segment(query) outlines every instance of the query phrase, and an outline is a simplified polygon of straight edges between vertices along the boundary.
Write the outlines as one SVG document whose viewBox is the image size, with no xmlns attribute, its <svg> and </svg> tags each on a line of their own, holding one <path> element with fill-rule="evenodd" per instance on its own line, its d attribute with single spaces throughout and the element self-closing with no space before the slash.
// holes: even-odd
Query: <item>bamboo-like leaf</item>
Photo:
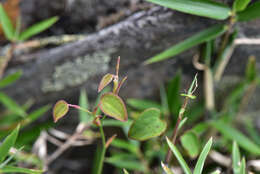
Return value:
<svg viewBox="0 0 260 174">
<path fill-rule="evenodd" d="M 175 146 L 168 138 L 167 136 L 166 138 L 168 145 L 173 153 L 177 159 L 181 166 L 184 171 L 185 174 L 192 174 L 191 170 L 190 169 L 187 164 L 183 158 L 181 154 Z"/>
<path fill-rule="evenodd" d="M 194 35 L 187 39 L 175 45 L 153 57 L 145 61 L 145 64 L 148 64 L 158 62 L 163 60 L 168 59 L 179 54 L 188 49 L 197 45 L 215 38 L 219 36 L 225 32 L 227 28 L 225 25 L 214 25 L 214 26 L 207 29 Z"/>
<path fill-rule="evenodd" d="M 232 151 L 232 165 L 234 174 L 240 174 L 240 164 L 239 166 L 240 162 L 240 154 L 239 149 L 236 142 L 233 142 Z"/>
<path fill-rule="evenodd" d="M 111 93 L 106 93 L 101 97 L 99 107 L 100 105 L 100 109 L 107 115 L 121 121 L 127 121 L 128 117 L 127 111 L 125 105 L 123 101 L 120 97 L 115 94 L 110 92 Z"/>
<path fill-rule="evenodd" d="M 14 73 L 9 75 L 6 77 L 0 80 L 0 89 L 5 87 L 13 83 L 21 77 L 22 73 L 22 71 L 18 71 Z"/>
<path fill-rule="evenodd" d="M 224 4 L 209 0 L 148 0 L 146 1 L 152 2 L 159 5 L 173 9 L 179 11 L 190 14 L 206 17 L 215 19 L 219 20 L 223 20 L 227 18 L 231 15 L 231 9 L 227 6 Z"/>
<path fill-rule="evenodd" d="M 5 166 L 4 168 L 0 169 L 0 173 L 15 173 L 30 174 L 40 174 L 44 172 L 45 171 L 40 170 L 36 170 L 32 169 L 23 168 L 11 166 Z"/>
<path fill-rule="evenodd" d="M 7 39 L 12 40 L 14 39 L 14 35 L 15 31 L 11 21 L 6 12 L 1 3 L 0 4 L 0 22 L 3 29 L 5 35 Z"/>
<path fill-rule="evenodd" d="M 59 100 L 61 101 L 58 101 L 55 105 L 53 109 L 53 116 L 54 122 L 56 122 L 64 116 L 65 116 L 68 111 L 69 111 L 69 107 L 67 102 L 63 100 Z"/>
<path fill-rule="evenodd" d="M 143 141 L 151 138 L 156 137 L 160 135 L 165 131 L 167 126 L 165 121 L 161 120 L 160 117 L 160 110 L 159 110 L 155 108 L 151 108 L 146 110 L 142 113 L 138 117 L 132 124 L 128 133 L 129 137 L 136 140 Z"/>
<path fill-rule="evenodd" d="M 243 157 L 241 162 L 240 173 L 241 174 L 246 174 L 246 162 L 245 157 Z"/>
<path fill-rule="evenodd" d="M 98 92 L 99 92 L 104 88 L 113 80 L 114 76 L 114 75 L 109 73 L 104 76 L 103 77 L 100 83 L 98 88 Z"/>
<path fill-rule="evenodd" d="M 203 169 L 206 158 L 211 148 L 212 144 L 212 139 L 211 137 L 204 147 L 200 155 L 195 167 L 193 174 L 201 174 Z"/>
<path fill-rule="evenodd" d="M 11 134 L 6 137 L 6 138 L 0 146 L 0 163 L 4 161 L 5 157 L 7 156 L 9 151 L 11 147 L 13 147 L 16 141 L 18 134 L 20 126 L 18 125 L 12 132 Z"/>
<path fill-rule="evenodd" d="M 125 169 L 123 169 L 124 174 L 129 174 L 129 172 Z"/>
<path fill-rule="evenodd" d="M 260 12 L 259 14 L 260 8 L 260 2 L 258 1 L 249 6 L 244 10 L 238 13 L 237 15 L 238 21 L 247 21 L 255 19 L 260 17 Z"/>
<path fill-rule="evenodd" d="M 13 113 L 14 113 L 20 116 L 25 117 L 27 115 L 23 108 L 19 106 L 16 102 L 3 93 L 0 92 L 0 103 L 1 103 Z"/>
<path fill-rule="evenodd" d="M 50 27 L 55 23 L 56 23 L 59 18 L 55 16 L 56 17 L 52 17 L 48 19 L 42 21 L 31 26 L 21 33 L 20 37 L 19 35 L 19 40 L 23 41 L 28 39 L 33 36 L 40 33 L 41 32 L 49 28 Z"/>
<path fill-rule="evenodd" d="M 146 100 L 137 99 L 129 98 L 131 99 L 127 99 L 127 104 L 132 107 L 138 110 L 141 110 L 142 111 L 146 109 L 153 108 L 157 108 L 161 110 L 162 109 L 160 104 L 157 103 L 152 101 Z"/>
<path fill-rule="evenodd" d="M 222 121 L 216 121 L 211 123 L 215 128 L 227 138 L 237 142 L 240 146 L 242 148 L 253 154 L 258 155 L 260 155 L 260 147 L 253 142 L 240 132 L 234 128 L 229 125 L 228 125 Z"/>
<path fill-rule="evenodd" d="M 233 4 L 233 8 L 236 12 L 243 11 L 247 6 L 250 2 L 252 0 L 235 0 Z"/>
<path fill-rule="evenodd" d="M 88 99 L 87 94 L 85 89 L 82 89 L 80 93 L 79 104 L 80 107 L 83 108 L 89 109 Z M 79 116 L 80 122 L 88 123 L 92 121 L 93 120 L 93 116 L 89 113 L 81 110 L 79 110 Z"/>
</svg>

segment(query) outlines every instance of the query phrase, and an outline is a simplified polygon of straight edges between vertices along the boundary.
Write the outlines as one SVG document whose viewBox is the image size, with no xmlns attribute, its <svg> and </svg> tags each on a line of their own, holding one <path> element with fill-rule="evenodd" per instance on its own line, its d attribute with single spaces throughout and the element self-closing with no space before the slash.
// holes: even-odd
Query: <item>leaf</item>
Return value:
<svg viewBox="0 0 260 174">
<path fill-rule="evenodd" d="M 0 163 L 4 161 L 5 158 L 8 154 L 11 147 L 13 147 L 16 141 L 18 134 L 20 126 L 18 125 L 12 132 L 11 134 L 7 136 L 3 142 L 0 147 Z"/>
<path fill-rule="evenodd" d="M 9 75 L 1 80 L 0 81 L 0 89 L 5 87 L 13 83 L 18 80 L 21 76 L 22 75 L 22 71 L 18 71 L 14 73 Z"/>
<path fill-rule="evenodd" d="M 113 93 L 109 92 L 111 93 L 106 93 L 101 97 L 99 105 L 100 109 L 107 115 L 121 121 L 127 121 L 128 117 L 125 105 L 122 99 L 118 96 Z"/>
<path fill-rule="evenodd" d="M 173 115 L 177 116 L 181 107 L 181 101 L 179 93 L 180 94 L 181 77 L 181 73 L 179 70 L 177 73 L 172 79 L 169 84 L 167 88 L 167 95 L 168 103 L 170 111 Z"/>
<path fill-rule="evenodd" d="M 162 6 L 166 7 L 182 12 L 195 15 L 211 18 L 219 20 L 223 20 L 227 18 L 231 15 L 231 9 L 227 6 L 225 4 L 219 3 L 213 1 L 207 0 L 147 0 L 147 1 L 155 3 Z"/>
<path fill-rule="evenodd" d="M 183 158 L 181 154 L 176 147 L 168 138 L 167 136 L 166 138 L 168 145 L 173 153 L 177 159 L 181 166 L 184 171 L 185 174 L 192 174 L 191 170 L 190 169 L 187 164 Z"/>
<path fill-rule="evenodd" d="M 79 105 L 81 108 L 85 108 L 88 109 L 89 107 L 87 94 L 85 90 L 81 90 L 80 95 L 79 101 Z M 85 112 L 81 110 L 79 110 L 79 118 L 80 122 L 88 123 L 92 121 L 93 120 L 93 116 L 87 112 Z"/>
<path fill-rule="evenodd" d="M 161 165 L 163 169 L 166 174 L 174 174 L 172 170 L 166 165 L 162 162 L 161 161 Z"/>
<path fill-rule="evenodd" d="M 246 79 L 250 82 L 254 81 L 256 79 L 257 75 L 256 61 L 255 56 L 254 58 L 253 56 L 249 58 L 246 69 Z"/>
<path fill-rule="evenodd" d="M 203 169 L 206 158 L 211 148 L 212 144 L 212 139 L 211 137 L 204 147 L 200 155 L 195 167 L 193 174 L 201 174 Z"/>
<path fill-rule="evenodd" d="M 224 25 L 214 25 L 214 26 L 207 29 L 194 35 L 187 39 L 175 45 L 153 57 L 145 61 L 145 64 L 148 64 L 158 62 L 163 60 L 168 59 L 179 54 L 188 49 L 197 45 L 215 38 L 219 36 L 227 30 L 227 27 Z"/>
<path fill-rule="evenodd" d="M 7 39 L 12 40 L 13 40 L 15 31 L 11 21 L 9 17 L 6 12 L 1 3 L 0 4 L 0 22 L 3 29 L 5 35 Z"/>
<path fill-rule="evenodd" d="M 194 132 L 190 131 L 187 132 L 183 135 L 181 137 L 181 143 L 184 148 L 192 158 L 194 158 L 199 154 L 200 150 L 200 144 L 197 136 Z"/>
<path fill-rule="evenodd" d="M 109 73 L 104 76 L 103 77 L 100 83 L 98 88 L 98 92 L 99 92 L 104 88 L 113 80 L 114 76 L 114 75 Z"/>
<path fill-rule="evenodd" d="M 125 169 L 123 169 L 124 174 L 129 174 L 129 172 Z"/>
<path fill-rule="evenodd" d="M 38 34 L 43 31 L 49 28 L 55 23 L 56 23 L 59 18 L 55 16 L 56 17 L 52 17 L 48 19 L 42 21 L 31 26 L 24 31 L 23 31 L 19 37 L 19 40 L 22 41 L 26 40 L 35 35 Z"/>
<path fill-rule="evenodd" d="M 45 171 L 40 170 L 36 170 L 32 169 L 23 168 L 11 166 L 5 166 L 4 168 L 0 169 L 0 173 L 21 173 L 26 174 L 24 173 L 29 174 L 40 174 L 44 172 Z"/>
<path fill-rule="evenodd" d="M 27 125 L 31 123 L 37 119 L 45 113 L 50 109 L 50 106 L 48 105 L 46 106 L 44 106 L 36 110 L 31 113 L 28 114 L 25 119 L 21 121 L 21 125 L 23 128 L 26 124 Z"/>
<path fill-rule="evenodd" d="M 118 139 L 114 139 L 111 144 L 111 146 L 117 147 L 118 148 L 127 150 L 132 153 L 134 154 L 138 154 L 138 147 L 137 145 L 127 141 L 123 140 L 116 138 Z"/>
<path fill-rule="evenodd" d="M 244 22 L 255 19 L 260 17 L 260 12 L 259 14 L 260 8 L 260 2 L 258 1 L 249 6 L 243 11 L 238 13 L 237 15 L 238 21 Z"/>
<path fill-rule="evenodd" d="M 156 137 L 160 135 L 165 131 L 167 126 L 166 122 L 160 119 L 160 110 L 155 108 L 149 108 L 151 109 L 147 109 L 143 112 L 140 115 L 132 124 L 128 133 L 129 138 L 131 138 L 136 140 L 143 141 L 151 138 Z"/>
<path fill-rule="evenodd" d="M 55 123 L 64 116 L 66 115 L 69 110 L 69 107 L 67 102 L 63 100 L 59 100 L 61 101 L 58 101 L 55 105 L 53 109 L 53 118 Z"/>
<path fill-rule="evenodd" d="M 234 174 L 240 174 L 240 164 L 239 166 L 240 162 L 240 153 L 236 142 L 233 142 L 232 151 L 232 165 Z"/>
<path fill-rule="evenodd" d="M 25 117 L 27 115 L 23 108 L 21 107 L 14 101 L 6 95 L 5 94 L 0 92 L 0 102 L 13 113 L 14 113 L 20 116 Z"/>
<path fill-rule="evenodd" d="M 143 110 L 151 108 L 151 107 L 159 109 L 162 109 L 160 105 L 160 104 L 157 103 L 152 101 L 147 100 L 133 99 L 131 99 L 131 98 L 127 100 L 127 104 L 132 107 L 138 110 L 142 110 L 143 112 Z"/>
<path fill-rule="evenodd" d="M 246 174 L 246 164 L 245 157 L 243 157 L 241 162 L 240 173 L 241 174 Z"/>
<path fill-rule="evenodd" d="M 216 121 L 211 123 L 215 128 L 227 138 L 231 140 L 235 141 L 243 148 L 249 152 L 256 155 L 260 155 L 260 147 L 253 142 L 240 132 L 234 128 L 229 125 L 228 125 L 222 121 Z"/>
<path fill-rule="evenodd" d="M 140 161 L 136 159 L 135 155 L 123 153 L 119 153 L 121 154 L 112 155 L 114 156 L 105 159 L 105 162 L 112 164 L 117 167 L 122 169 L 124 168 L 130 170 L 140 171 L 144 172 L 145 170 L 145 168 Z"/>
<path fill-rule="evenodd" d="M 243 11 L 247 6 L 250 2 L 252 0 L 235 0 L 233 4 L 233 8 L 236 12 Z"/>
</svg>

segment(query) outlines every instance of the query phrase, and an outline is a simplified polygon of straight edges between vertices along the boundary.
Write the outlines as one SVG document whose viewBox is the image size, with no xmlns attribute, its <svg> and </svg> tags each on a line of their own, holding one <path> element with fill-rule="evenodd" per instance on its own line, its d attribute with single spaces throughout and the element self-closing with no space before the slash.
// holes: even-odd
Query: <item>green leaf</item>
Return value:
<svg viewBox="0 0 260 174">
<path fill-rule="evenodd" d="M 161 110 L 162 109 L 160 105 L 160 104 L 157 103 L 152 101 L 147 100 L 133 99 L 131 99 L 131 98 L 127 100 L 127 104 L 132 107 L 138 110 L 144 111 L 143 110 L 151 108 L 151 107 L 156 108 Z"/>
<path fill-rule="evenodd" d="M 203 169 L 206 158 L 211 148 L 212 144 L 212 138 L 210 138 L 206 145 L 204 147 L 200 155 L 195 167 L 193 174 L 201 174 Z"/>
<path fill-rule="evenodd" d="M 170 111 L 173 115 L 177 116 L 181 107 L 181 101 L 179 93 L 180 94 L 181 77 L 181 73 L 179 70 L 177 73 L 172 79 L 169 84 L 167 88 L 167 95 L 168 103 Z"/>
<path fill-rule="evenodd" d="M 5 94 L 0 92 L 0 103 L 1 103 L 13 113 L 14 113 L 20 116 L 25 117 L 27 115 L 23 108 L 21 107 L 14 101 L 6 95 Z"/>
<path fill-rule="evenodd" d="M 215 38 L 219 36 L 227 30 L 227 27 L 223 25 L 214 25 L 214 26 L 207 29 L 194 35 L 187 39 L 175 45 L 153 57 L 144 62 L 146 63 L 144 64 L 148 64 L 157 62 L 170 58 L 179 54 L 188 49 L 197 45 Z"/>
<path fill-rule="evenodd" d="M 190 169 L 187 164 L 183 158 L 181 154 L 176 147 L 168 138 L 167 136 L 166 138 L 168 145 L 173 153 L 177 159 L 181 166 L 184 171 L 185 174 L 192 174 L 191 170 Z"/>
<path fill-rule="evenodd" d="M 233 8 L 236 12 L 243 11 L 247 6 L 250 2 L 252 0 L 235 0 L 233 4 Z"/>
<path fill-rule="evenodd" d="M 246 174 L 247 173 L 246 170 L 246 164 L 245 157 L 243 157 L 241 162 L 240 173 L 241 174 Z"/>
<path fill-rule="evenodd" d="M 192 158 L 194 158 L 199 154 L 200 150 L 200 145 L 199 140 L 197 136 L 194 132 L 190 131 L 187 132 L 183 135 L 181 137 L 181 143 L 184 148 Z"/>
<path fill-rule="evenodd" d="M 5 35 L 7 39 L 12 40 L 13 40 L 15 31 L 11 21 L 6 12 L 1 3 L 0 4 L 0 22 L 3 29 Z"/>
<path fill-rule="evenodd" d="M 252 20 L 260 17 L 260 12 L 259 14 L 260 8 L 260 2 L 258 2 L 260 1 L 256 2 L 249 6 L 243 11 L 238 13 L 237 15 L 238 21 L 243 21 L 241 22 Z"/>
<path fill-rule="evenodd" d="M 128 133 L 128 136 L 133 139 L 141 141 L 146 140 L 151 138 L 156 137 L 160 135 L 165 131 L 167 126 L 166 122 L 160 119 L 160 110 L 159 110 L 155 108 L 150 108 L 141 113 L 139 117 L 133 122 Z"/>
<path fill-rule="evenodd" d="M 59 100 L 61 101 L 58 101 L 55 105 L 53 109 L 53 118 L 55 123 L 64 116 L 66 115 L 69 110 L 69 107 L 67 102 L 63 100 Z"/>
<path fill-rule="evenodd" d="M 37 119 L 45 113 L 50 109 L 50 106 L 48 105 L 46 106 L 44 106 L 28 114 L 28 116 L 26 116 L 24 120 L 21 121 L 21 126 L 23 127 L 31 123 Z"/>
<path fill-rule="evenodd" d="M 256 61 L 255 56 L 254 58 L 253 56 L 249 58 L 246 69 L 246 79 L 250 82 L 254 81 L 256 79 L 257 75 Z"/>
<path fill-rule="evenodd" d="M 124 174 L 129 174 L 129 172 L 125 169 L 123 169 Z"/>
<path fill-rule="evenodd" d="M 100 83 L 98 88 L 98 92 L 99 92 L 104 88 L 113 80 L 114 76 L 114 75 L 109 73 L 104 76 L 103 77 Z"/>
<path fill-rule="evenodd" d="M 57 17 L 51 17 L 51 18 L 44 20 L 31 26 L 24 31 L 23 31 L 19 37 L 19 40 L 23 41 L 28 39 L 33 36 L 40 33 L 41 32 L 49 28 L 55 23 L 56 23 L 59 18 Z"/>
<path fill-rule="evenodd" d="M 9 151 L 11 147 L 13 147 L 16 141 L 18 134 L 20 126 L 18 125 L 12 132 L 11 134 L 7 136 L 3 142 L 0 147 L 0 163 L 4 161 L 5 157 L 7 156 Z"/>
<path fill-rule="evenodd" d="M 113 93 L 106 93 L 101 97 L 100 101 L 99 106 L 102 111 L 107 115 L 121 121 L 127 121 L 128 117 L 125 105 L 123 101 L 120 97 Z"/>
<path fill-rule="evenodd" d="M 219 20 L 223 20 L 227 18 L 231 15 L 231 11 L 229 7 L 224 4 L 215 2 L 210 0 L 148 0 L 146 1 L 152 2 L 159 5 L 166 7 L 182 12 L 195 15 L 211 18 Z"/>
<path fill-rule="evenodd" d="M 232 165 L 234 174 L 240 174 L 240 164 L 239 166 L 240 162 L 240 154 L 239 149 L 236 142 L 233 142 L 232 151 Z"/>
<path fill-rule="evenodd" d="M 117 167 L 120 168 L 124 168 L 130 170 L 140 171 L 144 172 L 145 170 L 145 168 L 139 160 L 137 160 L 135 155 L 123 153 L 119 153 L 121 154 L 112 155 L 114 156 L 105 159 L 105 162 L 112 164 Z"/>
<path fill-rule="evenodd" d="M 5 87 L 13 83 L 18 80 L 21 76 L 22 75 L 22 71 L 18 71 L 14 73 L 9 75 L 1 80 L 0 81 L 0 89 Z"/>
<path fill-rule="evenodd" d="M 89 108 L 88 99 L 87 95 L 86 90 L 84 90 L 82 89 L 80 93 L 79 104 L 79 105 L 81 108 L 85 108 L 87 109 Z M 92 121 L 93 120 L 93 116 L 90 113 L 82 111 L 83 110 L 79 110 L 79 118 L 80 122 L 88 123 Z"/>
<path fill-rule="evenodd" d="M 116 138 L 116 139 L 113 140 L 111 144 L 111 146 L 116 147 L 122 149 L 128 150 L 130 152 L 134 154 L 138 154 L 138 147 L 137 145 L 127 141 Z"/>
<path fill-rule="evenodd" d="M 260 147 L 253 142 L 240 132 L 234 128 L 227 124 L 222 121 L 216 121 L 211 123 L 215 128 L 227 138 L 237 142 L 240 146 L 249 152 L 256 155 L 260 155 Z"/>
<path fill-rule="evenodd" d="M 45 171 L 40 170 L 36 170 L 32 169 L 23 168 L 11 166 L 5 166 L 4 168 L 0 169 L 0 173 L 21 173 L 26 174 L 24 173 L 29 174 L 40 174 L 44 172 Z"/>
</svg>

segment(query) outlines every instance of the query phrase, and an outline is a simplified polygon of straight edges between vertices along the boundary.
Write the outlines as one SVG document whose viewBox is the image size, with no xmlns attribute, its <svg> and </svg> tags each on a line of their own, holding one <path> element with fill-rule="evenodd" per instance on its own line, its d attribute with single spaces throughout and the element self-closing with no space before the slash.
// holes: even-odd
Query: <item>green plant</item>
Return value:
<svg viewBox="0 0 260 174">
<path fill-rule="evenodd" d="M 47 29 L 57 22 L 58 18 L 59 17 L 53 17 L 40 22 L 33 25 L 28 28 L 22 32 L 20 34 L 20 22 L 19 20 L 17 24 L 15 29 L 11 21 L 1 3 L 0 4 L 0 22 L 3 29 L 4 33 L 6 37 L 9 41 L 14 42 L 24 41 L 37 34 Z"/>
</svg>

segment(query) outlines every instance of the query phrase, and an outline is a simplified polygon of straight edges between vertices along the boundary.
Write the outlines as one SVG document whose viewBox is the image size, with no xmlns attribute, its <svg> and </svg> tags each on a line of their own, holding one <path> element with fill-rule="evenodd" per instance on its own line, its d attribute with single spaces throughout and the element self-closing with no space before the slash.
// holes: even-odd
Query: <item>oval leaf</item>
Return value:
<svg viewBox="0 0 260 174">
<path fill-rule="evenodd" d="M 184 148 L 192 158 L 194 158 L 199 154 L 200 150 L 200 144 L 197 136 L 194 132 L 190 131 L 187 132 L 183 135 L 181 137 L 181 143 Z"/>
<path fill-rule="evenodd" d="M 65 114 L 69 111 L 69 107 L 67 102 L 63 100 L 59 100 L 61 101 L 58 101 L 55 105 L 53 109 L 53 118 L 55 123 L 65 115 L 67 115 Z"/>
<path fill-rule="evenodd" d="M 155 3 L 159 5 L 173 9 L 179 11 L 190 14 L 206 17 L 221 20 L 223 20 L 229 17 L 231 13 L 231 12 L 230 8 L 224 4 L 208 0 L 147 0 L 147 1 Z"/>
<path fill-rule="evenodd" d="M 249 4 L 251 0 L 235 0 L 235 2 L 233 4 L 233 8 L 236 12 L 243 11 L 247 6 Z"/>
<path fill-rule="evenodd" d="M 238 13 L 238 20 L 241 21 L 247 21 L 255 19 L 260 17 L 260 2 L 258 2 L 260 1 L 256 2 L 249 6 L 243 11 Z"/>
<path fill-rule="evenodd" d="M 100 102 L 100 104 L 99 105 L 101 110 L 107 115 L 121 121 L 127 121 L 128 117 L 125 105 L 123 101 L 120 97 L 113 93 L 106 93 L 101 97 Z"/>
<path fill-rule="evenodd" d="M 160 110 L 155 108 L 150 108 L 141 113 L 141 114 L 132 124 L 128 133 L 128 136 L 133 139 L 141 141 L 146 140 L 151 138 L 156 137 L 162 134 L 165 130 L 167 126 L 165 121 L 161 120 L 160 117 Z"/>
<path fill-rule="evenodd" d="M 214 26 L 209 28 L 203 31 L 198 33 L 187 39 L 179 43 L 151 58 L 144 62 L 147 64 L 158 62 L 172 57 L 179 54 L 188 49 L 192 47 L 202 43 L 213 39 L 219 36 L 226 31 L 227 27 L 226 27 L 223 25 L 216 25 Z"/>
<path fill-rule="evenodd" d="M 100 83 L 98 88 L 98 92 L 99 92 L 110 83 L 113 79 L 114 75 L 112 74 L 108 74 L 110 73 L 106 74 L 105 77 L 104 75 Z"/>
</svg>

